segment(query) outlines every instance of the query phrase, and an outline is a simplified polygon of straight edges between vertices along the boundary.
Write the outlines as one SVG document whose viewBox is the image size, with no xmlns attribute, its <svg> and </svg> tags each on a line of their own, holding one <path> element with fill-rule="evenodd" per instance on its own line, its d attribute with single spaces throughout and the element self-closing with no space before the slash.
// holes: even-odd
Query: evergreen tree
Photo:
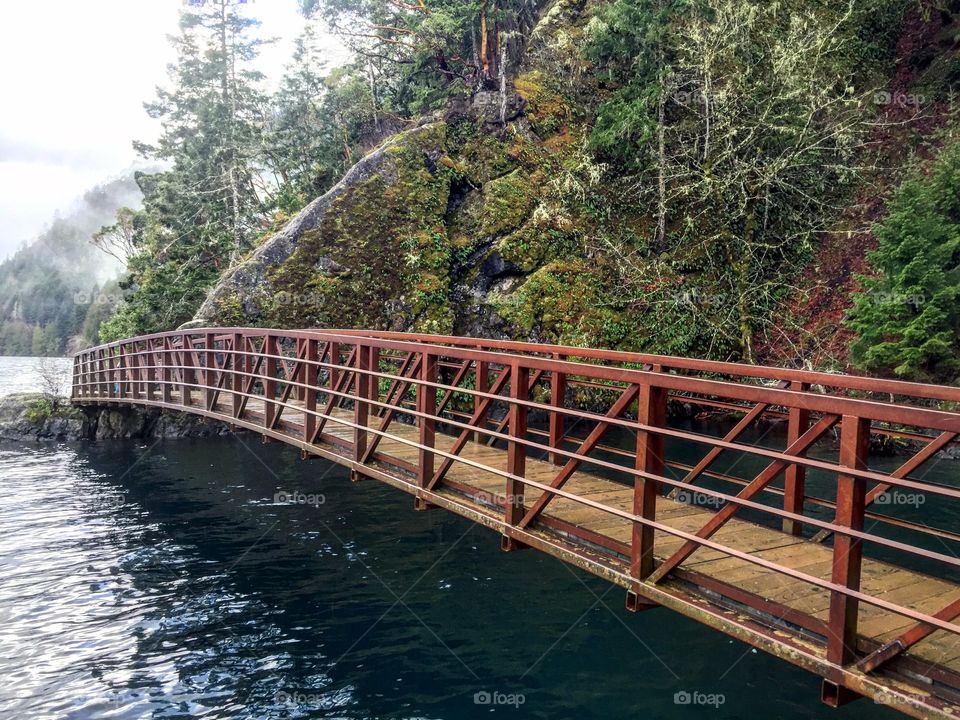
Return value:
<svg viewBox="0 0 960 720">
<path fill-rule="evenodd" d="M 243 0 L 211 0 L 181 11 L 180 35 L 173 39 L 178 61 L 171 68 L 171 88 L 159 88 L 157 99 L 145 106 L 151 116 L 162 120 L 162 133 L 156 145 L 134 144 L 142 156 L 170 163 L 169 171 L 137 178 L 145 196 L 144 209 L 132 224 L 136 229 L 125 287 L 133 291 L 132 302 L 103 327 L 104 336 L 169 329 L 189 319 L 220 272 L 236 262 L 250 247 L 264 223 L 265 209 L 261 197 L 269 190 L 260 174 L 262 134 L 268 101 L 259 88 L 263 75 L 251 67 L 263 42 L 249 35 L 258 22 L 242 14 Z"/>
<path fill-rule="evenodd" d="M 851 346 L 852 359 L 866 369 L 892 373 L 905 379 L 956 382 L 960 373 L 960 194 L 960 143 L 955 142 L 942 151 L 928 176 L 918 172 L 903 183 L 890 205 L 888 217 L 874 229 L 880 246 L 868 256 L 878 272 L 876 277 L 863 279 L 864 291 L 857 296 L 848 323 L 859 336 Z"/>
</svg>

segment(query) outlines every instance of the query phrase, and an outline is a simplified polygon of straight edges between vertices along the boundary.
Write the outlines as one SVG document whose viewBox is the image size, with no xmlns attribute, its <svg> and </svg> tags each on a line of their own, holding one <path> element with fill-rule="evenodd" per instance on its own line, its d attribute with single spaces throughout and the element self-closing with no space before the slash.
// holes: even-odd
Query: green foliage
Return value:
<svg viewBox="0 0 960 720">
<path fill-rule="evenodd" d="M 32 399 L 27 403 L 24 416 L 28 423 L 35 426 L 41 425 L 53 416 L 55 409 L 52 400 L 44 396 Z"/>
<path fill-rule="evenodd" d="M 137 177 L 144 194 L 144 209 L 135 219 L 134 253 L 128 263 L 128 275 L 121 285 L 133 295 L 116 317 L 103 325 L 102 338 L 111 340 L 121 333 L 143 333 L 169 329 L 189 320 L 220 273 L 251 249 L 266 216 L 258 191 L 259 152 L 267 99 L 258 88 L 263 75 L 249 67 L 263 42 L 248 36 L 258 23 L 242 14 L 243 0 L 212 0 L 181 11 L 180 35 L 172 40 L 179 58 L 171 70 L 171 88 L 159 88 L 157 100 L 146 105 L 149 114 L 162 121 L 163 131 L 156 145 L 134 144 L 143 156 L 170 163 L 169 171 Z"/>
<path fill-rule="evenodd" d="M 954 141 L 940 153 L 927 175 L 918 171 L 904 181 L 890 204 L 888 217 L 874 229 L 880 246 L 868 257 L 878 272 L 875 277 L 863 279 L 864 291 L 857 296 L 848 323 L 859 336 L 850 349 L 854 361 L 869 370 L 891 373 L 906 379 L 956 382 L 960 374 L 960 209 L 960 143 Z"/>
</svg>

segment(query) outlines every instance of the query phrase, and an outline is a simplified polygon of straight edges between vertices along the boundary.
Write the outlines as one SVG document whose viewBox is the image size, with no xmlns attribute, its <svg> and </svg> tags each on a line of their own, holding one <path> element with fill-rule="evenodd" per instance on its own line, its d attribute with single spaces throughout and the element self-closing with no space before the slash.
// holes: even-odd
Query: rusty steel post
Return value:
<svg viewBox="0 0 960 720">
<path fill-rule="evenodd" d="M 232 370 L 231 379 L 231 414 L 234 419 L 239 418 L 242 406 L 242 394 L 247 378 L 242 374 L 247 367 L 246 356 L 241 353 L 246 350 L 245 337 L 239 333 L 233 333 L 231 341 L 230 366 Z"/>
<path fill-rule="evenodd" d="M 435 387 L 429 386 L 424 383 L 436 383 L 438 375 L 438 357 L 425 349 L 421 356 L 419 379 L 416 389 L 416 402 L 417 412 L 424 414 L 417 417 L 417 422 L 419 433 L 418 439 L 420 446 L 418 453 L 418 485 L 421 489 L 427 487 L 435 472 L 435 454 L 428 449 L 435 448 L 437 400 L 437 391 Z"/>
<path fill-rule="evenodd" d="M 317 425 L 317 416 L 314 414 L 317 408 L 317 403 L 319 379 L 319 341 L 312 339 L 306 340 L 304 372 L 302 374 L 303 381 L 306 386 L 303 393 L 304 410 L 303 435 L 303 440 L 308 443 L 312 442 Z"/>
<path fill-rule="evenodd" d="M 662 434 L 641 429 L 637 430 L 635 468 L 640 471 L 656 475 L 662 475 L 665 467 L 665 438 Z M 638 582 L 651 574 L 654 568 L 654 532 L 651 527 L 635 522 L 632 529 L 631 560 L 631 574 Z M 638 396 L 638 425 L 652 427 L 664 427 L 666 423 L 667 394 L 664 389 L 645 384 L 640 386 Z M 653 480 L 637 477 L 634 482 L 633 513 L 646 519 L 654 520 L 656 516 L 656 504 L 660 484 Z"/>
<path fill-rule="evenodd" d="M 552 410 L 549 417 L 549 444 L 553 450 L 561 447 L 565 431 L 565 414 Z M 551 408 L 564 408 L 567 383 L 565 374 L 558 371 L 551 371 Z M 566 458 L 556 453 L 550 453 L 552 464 L 560 466 L 566 464 Z M 564 360 L 566 356 L 554 352 L 554 358 L 558 360 Z"/>
<path fill-rule="evenodd" d="M 215 378 L 214 369 L 216 364 L 216 360 L 214 347 L 215 343 L 215 335 L 212 333 L 206 333 L 204 337 L 205 352 L 204 353 L 204 407 L 208 409 L 212 409 L 214 400 Z"/>
<path fill-rule="evenodd" d="M 273 428 L 277 412 L 276 399 L 277 387 L 278 361 L 276 357 L 279 351 L 275 335 L 265 334 L 263 344 L 262 351 L 265 356 L 263 385 L 264 389 L 264 428 Z"/>
<path fill-rule="evenodd" d="M 507 454 L 507 472 L 511 475 L 525 478 L 526 466 L 526 447 L 515 439 L 525 439 L 527 434 L 528 408 L 519 401 L 527 401 L 529 393 L 529 369 L 517 359 L 512 363 L 510 383 L 509 433 L 511 439 L 508 443 Z M 523 484 L 508 476 L 505 486 L 505 520 L 508 525 L 515 526 L 521 521 L 525 513 L 525 508 L 523 500 L 524 488 Z M 502 548 L 508 552 L 517 549 L 522 546 L 507 535 L 502 540 Z"/>
<path fill-rule="evenodd" d="M 801 516 L 804 512 L 806 468 L 801 465 L 794 463 L 787 467 L 785 471 L 784 490 L 784 510 Z M 799 439 L 809 428 L 810 412 L 804 408 L 798 407 L 790 407 L 788 415 L 788 426 L 786 446 L 789 447 Z M 802 523 L 786 518 L 783 522 L 783 531 L 798 537 L 802 534 Z M 790 389 L 799 392 L 807 392 L 809 388 L 809 383 L 794 381 L 790 383 Z"/>
<path fill-rule="evenodd" d="M 490 387 L 490 372 L 489 363 L 485 361 L 479 360 L 475 362 L 475 389 L 482 392 L 488 392 Z M 484 404 L 484 398 L 474 395 L 474 415 L 479 414 L 476 425 L 480 427 L 484 427 L 486 423 L 486 411 L 483 410 Z M 474 441 L 478 443 L 485 442 L 486 438 L 480 431 L 474 434 Z"/>
<path fill-rule="evenodd" d="M 827 652 L 828 661 L 837 665 L 847 665 L 855 660 L 858 619 L 858 600 L 842 593 L 832 591 L 830 600 Z M 859 531 L 863 529 L 865 505 L 866 481 L 862 478 L 839 474 L 837 480 L 836 513 L 835 524 Z M 869 448 L 870 420 L 850 415 L 844 415 L 842 419 L 840 458 L 839 463 L 841 467 L 859 470 L 866 469 Z M 832 582 L 859 591 L 862 559 L 862 540 L 838 533 L 834 541 L 832 572 Z"/>
<path fill-rule="evenodd" d="M 181 404 L 186 406 L 192 404 L 190 384 L 194 381 L 195 375 L 193 371 L 193 359 L 191 350 L 192 345 L 187 335 L 181 336 L 181 346 L 183 359 L 181 365 Z"/>
<path fill-rule="evenodd" d="M 356 377 L 354 385 L 355 389 L 354 412 L 354 422 L 356 426 L 354 430 L 353 459 L 357 462 L 361 461 L 365 452 L 367 443 L 367 430 L 369 419 L 369 404 L 363 401 L 369 398 L 371 378 L 365 371 L 370 369 L 370 352 L 367 346 L 358 343 L 356 347 L 355 359 Z"/>
</svg>

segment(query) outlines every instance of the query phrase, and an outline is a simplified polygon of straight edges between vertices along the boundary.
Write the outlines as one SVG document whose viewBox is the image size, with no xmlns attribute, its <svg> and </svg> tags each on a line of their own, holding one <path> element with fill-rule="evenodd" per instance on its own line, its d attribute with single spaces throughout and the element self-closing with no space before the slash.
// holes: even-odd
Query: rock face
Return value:
<svg viewBox="0 0 960 720">
<path fill-rule="evenodd" d="M 198 437 L 227 434 L 231 430 L 220 422 L 205 422 L 202 418 L 186 415 L 163 413 L 160 409 L 129 407 L 80 407 L 71 405 L 66 398 L 53 398 L 37 393 L 24 393 L 0 397 L 0 440 L 19 441 L 58 441 Z"/>
<path fill-rule="evenodd" d="M 573 232 L 567 220 L 538 211 L 550 173 L 542 159 L 543 131 L 554 132 L 560 123 L 552 116 L 566 111 L 555 96 L 530 79 L 456 99 L 444 110 L 391 137 L 359 161 L 336 186 L 309 205 L 239 265 L 226 272 L 187 327 L 224 326 L 367 328 L 505 337 L 538 334 L 513 322 L 513 296 L 532 273 L 567 252 Z M 569 0 L 531 0 L 507 54 L 511 69 L 520 72 L 525 56 L 525 40 L 546 5 L 567 7 Z M 536 31 L 538 53 L 542 54 L 552 30 Z M 545 16 L 554 30 L 559 24 L 556 9 Z"/>
</svg>

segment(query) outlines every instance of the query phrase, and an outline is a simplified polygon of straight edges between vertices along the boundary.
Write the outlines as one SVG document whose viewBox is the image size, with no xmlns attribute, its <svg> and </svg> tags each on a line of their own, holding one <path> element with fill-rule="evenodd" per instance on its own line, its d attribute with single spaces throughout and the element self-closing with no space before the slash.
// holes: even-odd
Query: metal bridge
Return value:
<svg viewBox="0 0 960 720">
<path fill-rule="evenodd" d="M 623 586 L 628 610 L 667 607 L 820 676 L 824 702 L 836 706 L 864 696 L 916 717 L 956 718 L 960 710 L 960 561 L 957 557 L 960 483 L 924 480 L 924 472 L 957 443 L 960 426 L 960 388 L 746 365 L 568 347 L 389 332 L 220 328 L 170 332 L 130 339 L 81 352 L 74 359 L 72 401 L 80 405 L 142 405 L 206 416 L 300 448 L 304 458 L 317 456 L 350 467 L 352 479 L 373 478 L 414 495 L 414 509 L 444 508 L 498 532 L 505 552 L 532 547 Z M 871 444 L 898 447 L 885 472 L 870 467 Z M 676 419 L 675 407 L 726 417 L 726 423 Z"/>
</svg>

